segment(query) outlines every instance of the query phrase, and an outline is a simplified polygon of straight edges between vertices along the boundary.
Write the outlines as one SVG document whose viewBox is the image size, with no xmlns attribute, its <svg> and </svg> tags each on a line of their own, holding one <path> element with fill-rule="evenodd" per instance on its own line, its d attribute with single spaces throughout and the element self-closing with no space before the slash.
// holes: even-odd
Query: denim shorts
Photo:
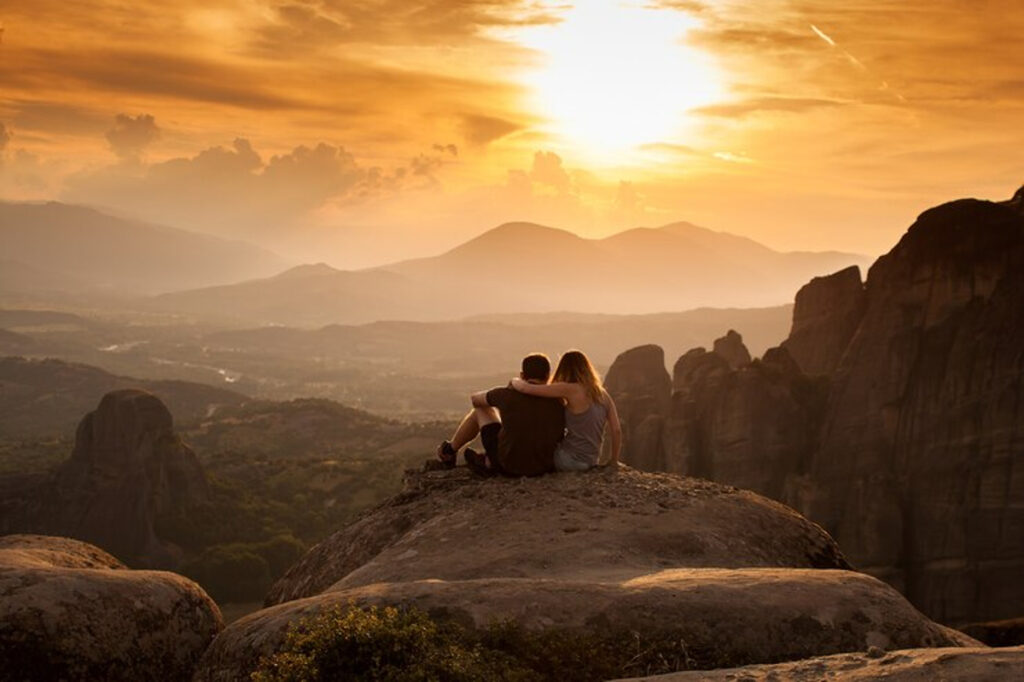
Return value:
<svg viewBox="0 0 1024 682">
<path fill-rule="evenodd" d="M 592 468 L 593 465 L 582 461 L 574 457 L 568 452 L 560 448 L 555 450 L 554 459 L 555 470 L 561 472 L 580 471 L 586 471 Z"/>
</svg>

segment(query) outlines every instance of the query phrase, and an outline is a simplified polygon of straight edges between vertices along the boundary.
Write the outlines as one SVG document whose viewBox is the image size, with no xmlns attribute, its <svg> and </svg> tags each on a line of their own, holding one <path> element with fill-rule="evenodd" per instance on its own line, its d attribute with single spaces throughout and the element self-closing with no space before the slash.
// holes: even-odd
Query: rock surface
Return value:
<svg viewBox="0 0 1024 682">
<path fill-rule="evenodd" d="M 831 538 L 791 510 L 752 493 L 697 479 L 639 472 L 625 467 L 528 479 L 473 479 L 463 470 L 409 473 L 406 491 L 311 549 L 274 587 L 267 600 L 269 607 L 230 624 L 205 654 L 197 674 L 198 680 L 231 680 L 246 676 L 261 658 L 280 648 L 290 623 L 338 604 L 410 605 L 474 628 L 509 619 L 530 630 L 596 634 L 619 633 L 645 641 L 683 641 L 690 663 L 707 669 L 737 662 L 766 662 L 863 649 L 978 645 L 974 640 L 927 620 L 893 589 L 869 576 L 851 572 Z"/>
<path fill-rule="evenodd" d="M 633 466 L 645 470 L 661 470 L 663 462 L 661 441 L 664 417 L 671 400 L 672 382 L 666 370 L 664 352 L 659 346 L 647 345 L 628 350 L 618 356 L 605 377 L 605 387 L 614 395 L 623 430 L 623 444 L 622 455 L 628 458 Z"/>
<path fill-rule="evenodd" d="M 803 569 L 671 569 L 620 582 L 598 582 L 535 578 L 516 578 L 378 583 L 347 589 L 336 586 L 318 596 L 285 603 L 253 614 L 228 627 L 204 656 L 199 679 L 229 680 L 280 646 L 290 622 L 335 605 L 406 605 L 480 629 L 508 618 L 529 629 L 622 634 L 639 633 L 642 642 L 664 639 L 683 642 L 692 666 L 705 669 L 732 663 L 796 659 L 833 652 L 864 650 L 870 646 L 886 649 L 913 646 L 954 646 L 977 643 L 954 631 L 949 631 L 925 619 L 892 588 L 868 576 L 847 571 Z"/>
<path fill-rule="evenodd" d="M 1011 649 L 967 648 L 947 649 L 943 648 L 898 650 L 887 653 L 879 652 L 831 655 L 793 662 L 770 665 L 756 665 L 710 671 L 694 671 L 616 681 L 621 682 L 694 682 L 702 681 L 745 682 L 774 682 L 782 680 L 794 682 L 818 682 L 822 680 L 834 680 L 838 682 L 871 682 L 885 680 L 898 680 L 902 682 L 934 682 L 938 680 L 974 681 L 979 682 L 1020 679 L 1024 676 L 1024 646 Z"/>
<path fill-rule="evenodd" d="M 730 329 L 725 336 L 715 340 L 713 344 L 713 352 L 722 357 L 732 369 L 737 369 L 747 365 L 751 362 L 751 355 L 743 342 L 742 337 L 738 332 Z"/>
<path fill-rule="evenodd" d="M 855 565 L 894 584 L 928 615 L 951 624 L 1019 617 L 1024 595 L 1024 431 L 1024 215 L 1020 208 L 1021 190 L 1011 202 L 956 201 L 925 212 L 889 253 L 874 263 L 863 286 L 856 268 L 814 280 L 798 292 L 790 338 L 752 365 L 733 370 L 698 348 L 677 361 L 669 407 L 645 417 L 654 428 L 625 460 L 657 469 L 707 477 L 760 492 L 793 506 L 834 534 Z M 646 390 L 633 382 L 623 397 L 641 394 Z M 661 391 L 662 381 L 653 381 L 648 391 Z M 608 387 L 618 401 L 619 385 Z"/>
<path fill-rule="evenodd" d="M 782 345 L 788 351 L 802 371 L 811 376 L 829 376 L 837 367 L 864 314 L 866 301 L 866 295 L 859 267 L 853 266 L 827 276 L 814 278 L 796 293 L 792 326 L 789 336 Z"/>
<path fill-rule="evenodd" d="M 0 507 L 0 532 L 41 532 L 72 537 L 96 544 L 135 566 L 173 566 L 176 562 L 173 548 L 160 541 L 154 530 L 155 521 L 161 516 L 177 513 L 206 500 L 210 494 L 207 481 L 196 455 L 174 434 L 171 413 L 158 398 L 144 391 L 125 388 L 105 394 L 97 409 L 82 419 L 77 430 L 75 446 L 70 458 L 49 478 L 40 480 L 34 490 L 22 491 L 22 498 L 7 500 Z"/>
<path fill-rule="evenodd" d="M 847 568 L 846 562 L 833 540 L 822 530 L 788 508 L 752 493 L 700 480 L 637 472 L 626 468 L 518 479 L 475 480 L 461 467 L 451 471 L 411 473 L 406 491 L 315 546 L 274 585 L 266 600 L 268 605 L 315 595 L 329 589 L 349 588 L 380 582 L 506 578 L 627 580 L 667 567 L 758 567 Z"/>
<path fill-rule="evenodd" d="M 200 656 L 223 625 L 217 605 L 194 583 L 174 573 L 126 570 L 120 562 L 94 546 L 66 538 L 14 535 L 0 537 L 0 647 L 3 679 L 189 680 Z"/>
</svg>

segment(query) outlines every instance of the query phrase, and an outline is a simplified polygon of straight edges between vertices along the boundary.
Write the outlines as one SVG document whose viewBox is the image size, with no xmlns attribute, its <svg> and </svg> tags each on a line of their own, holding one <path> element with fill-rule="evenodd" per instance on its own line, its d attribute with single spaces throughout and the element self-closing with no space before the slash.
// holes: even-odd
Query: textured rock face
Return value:
<svg viewBox="0 0 1024 682">
<path fill-rule="evenodd" d="M 759 491 L 790 504 L 831 531 L 857 566 L 889 581 L 932 617 L 953 624 L 1019 616 L 1024 597 L 1024 443 L 1024 217 L 1021 190 L 1011 202 L 958 201 L 924 212 L 892 251 L 875 262 L 863 287 L 855 268 L 811 281 L 797 296 L 792 333 L 782 345 L 748 367 L 733 370 L 698 348 L 677 361 L 670 409 L 658 414 L 663 432 L 647 437 L 662 449 L 641 459 L 662 462 L 665 470 L 701 475 Z"/>
<path fill-rule="evenodd" d="M 826 376 L 835 371 L 864 314 L 866 296 L 859 268 L 854 266 L 827 276 L 814 278 L 796 293 L 791 332 L 783 345 L 804 373 L 814 376 Z"/>
<path fill-rule="evenodd" d="M 732 369 L 737 369 L 751 363 L 751 358 L 750 353 L 744 344 L 741 335 L 734 330 L 729 330 L 725 336 L 715 340 L 713 344 L 713 352 L 722 357 Z"/>
<path fill-rule="evenodd" d="M 775 682 L 781 680 L 796 682 L 819 682 L 826 679 L 844 682 L 880 682 L 884 680 L 899 680 L 903 682 L 933 682 L 937 680 L 968 680 L 987 681 L 1021 679 L 1024 675 L 1024 646 L 1010 649 L 993 650 L 988 648 L 916 649 L 885 652 L 846 654 L 812 658 L 796 662 L 767 665 L 755 665 L 711 671 L 687 672 L 617 681 L 622 682 L 718 682 Z"/>
<path fill-rule="evenodd" d="M 529 630 L 596 633 L 635 632 L 640 641 L 684 641 L 694 664 L 704 668 L 739 662 L 764 662 L 876 647 L 887 648 L 978 645 L 976 641 L 927 620 L 893 589 L 872 577 L 848 571 L 839 550 L 824 532 L 789 509 L 754 494 L 702 480 L 621 468 L 516 480 L 474 480 L 461 470 L 412 474 L 406 491 L 316 546 L 275 585 L 267 601 L 271 606 L 231 624 L 205 653 L 196 677 L 200 680 L 243 679 L 261 657 L 279 649 L 290 623 L 330 607 L 347 604 L 408 605 L 479 628 L 509 618 Z"/>
<path fill-rule="evenodd" d="M 201 655 L 223 625 L 218 608 L 196 584 L 174 573 L 128 570 L 114 558 L 95 547 L 65 538 L 14 535 L 0 537 L 0 647 L 3 679 L 189 680 Z"/>
<path fill-rule="evenodd" d="M 755 491 L 777 499 L 785 499 L 795 472 L 805 469 L 817 442 L 816 427 L 821 423 L 823 388 L 794 370 L 784 351 L 775 349 L 769 361 L 757 361 L 737 370 L 730 369 L 721 361 L 713 360 L 715 353 L 704 354 L 709 360 L 685 372 L 695 356 L 688 354 L 677 363 L 672 406 L 666 420 L 665 445 L 666 468 L 677 473 L 703 477 Z"/>
<path fill-rule="evenodd" d="M 623 457 L 627 457 L 633 466 L 646 470 L 665 470 L 661 438 L 664 417 L 671 399 L 672 383 L 665 368 L 664 352 L 659 346 L 648 345 L 635 348 L 619 355 L 607 373 L 605 384 L 609 392 L 614 396 L 623 428 Z"/>
<path fill-rule="evenodd" d="M 926 211 L 891 252 L 879 259 L 868 274 L 866 312 L 833 379 L 832 396 L 820 447 L 809 472 L 816 485 L 815 495 L 801 504 L 805 512 L 832 530 L 860 565 L 900 586 L 915 604 L 938 619 L 953 623 L 1019 616 L 1024 595 L 1024 403 L 1024 218 L 1008 206 L 966 199 Z"/>
<path fill-rule="evenodd" d="M 160 542 L 154 531 L 154 521 L 162 515 L 186 508 L 208 499 L 209 487 L 196 455 L 174 434 L 171 414 L 157 397 L 142 391 L 127 389 L 106 393 L 96 410 L 86 415 L 79 424 L 75 446 L 71 456 L 50 479 L 40 481 L 21 504 L 4 505 L 7 512 L 0 521 L 0 530 L 38 531 L 74 537 L 100 546 L 133 565 L 152 566 L 173 566 L 176 562 L 172 549 Z"/>
</svg>

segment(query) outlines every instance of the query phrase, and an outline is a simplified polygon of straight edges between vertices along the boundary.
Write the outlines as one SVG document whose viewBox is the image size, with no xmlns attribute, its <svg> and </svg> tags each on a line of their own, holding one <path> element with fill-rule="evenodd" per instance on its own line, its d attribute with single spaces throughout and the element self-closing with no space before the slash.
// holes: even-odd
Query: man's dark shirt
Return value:
<svg viewBox="0 0 1024 682">
<path fill-rule="evenodd" d="M 492 388 L 486 395 L 486 402 L 499 410 L 502 424 L 498 442 L 497 461 L 504 473 L 515 476 L 535 476 L 553 471 L 553 456 L 556 446 L 564 436 L 564 407 L 561 400 L 527 395 L 508 387 Z"/>
</svg>

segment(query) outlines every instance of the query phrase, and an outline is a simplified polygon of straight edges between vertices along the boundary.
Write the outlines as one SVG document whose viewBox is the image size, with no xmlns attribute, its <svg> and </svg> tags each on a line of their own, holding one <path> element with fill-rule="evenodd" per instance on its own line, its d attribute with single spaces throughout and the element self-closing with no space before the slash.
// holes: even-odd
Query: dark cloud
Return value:
<svg viewBox="0 0 1024 682">
<path fill-rule="evenodd" d="M 12 137 L 12 135 L 3 122 L 0 122 L 0 155 L 4 152 L 8 146 Z"/>
<path fill-rule="evenodd" d="M 138 160 L 144 150 L 160 137 L 161 132 L 152 115 L 141 114 L 134 117 L 123 114 L 118 114 L 115 119 L 115 126 L 105 133 L 105 137 L 112 150 L 119 157 L 123 160 Z"/>
<path fill-rule="evenodd" d="M 458 147 L 453 144 L 440 144 L 436 143 L 432 145 L 432 150 L 443 155 L 449 155 L 453 157 L 458 157 Z"/>
<path fill-rule="evenodd" d="M 50 101 L 39 99 L 12 99 L 7 102 L 14 111 L 13 117 L 14 123 L 23 129 L 55 134 L 84 135 L 92 136 L 102 133 L 110 124 L 110 110 L 101 111 L 88 106 L 81 106 L 58 101 Z"/>
<path fill-rule="evenodd" d="M 72 84 L 77 88 L 85 86 L 96 91 L 125 92 L 231 105 L 254 109 L 273 109 L 299 106 L 296 100 L 273 92 L 267 86 L 266 73 L 260 74 L 256 69 L 226 65 L 213 60 L 183 56 L 178 51 L 168 52 L 114 49 L 104 50 L 40 49 L 20 51 L 18 60 L 0 60 L 0 81 L 30 86 Z"/>
</svg>

